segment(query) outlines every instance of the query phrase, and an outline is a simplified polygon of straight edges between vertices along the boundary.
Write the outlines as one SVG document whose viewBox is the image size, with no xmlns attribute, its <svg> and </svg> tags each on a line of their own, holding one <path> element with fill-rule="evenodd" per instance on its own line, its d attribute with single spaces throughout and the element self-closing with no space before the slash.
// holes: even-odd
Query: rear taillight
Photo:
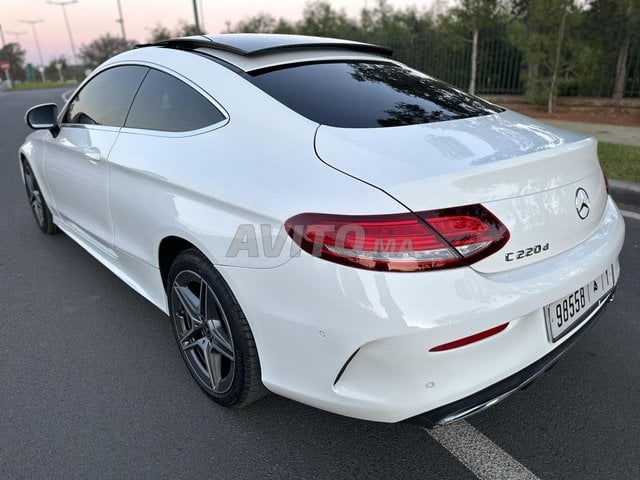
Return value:
<svg viewBox="0 0 640 480">
<path fill-rule="evenodd" d="M 422 212 L 385 215 L 357 216 L 305 213 L 293 217 L 285 223 L 285 228 L 294 241 L 305 251 L 315 256 L 338 263 L 366 269 L 385 271 L 418 271 L 459 267 L 475 262 L 497 251 L 508 241 L 509 233 L 506 227 L 490 212 L 480 204 L 461 207 Z"/>
</svg>

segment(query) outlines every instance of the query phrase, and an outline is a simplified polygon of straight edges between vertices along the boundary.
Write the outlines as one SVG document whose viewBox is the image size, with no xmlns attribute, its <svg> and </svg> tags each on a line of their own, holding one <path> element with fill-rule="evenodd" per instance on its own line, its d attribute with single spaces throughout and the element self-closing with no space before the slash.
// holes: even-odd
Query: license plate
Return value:
<svg viewBox="0 0 640 480">
<path fill-rule="evenodd" d="M 555 342 L 570 331 L 580 323 L 581 319 L 585 319 L 592 306 L 597 305 L 602 298 L 612 289 L 615 284 L 613 264 L 606 271 L 587 284 L 580 287 L 570 294 L 563 298 L 544 307 L 544 312 L 547 328 L 547 332 L 551 342 Z"/>
</svg>

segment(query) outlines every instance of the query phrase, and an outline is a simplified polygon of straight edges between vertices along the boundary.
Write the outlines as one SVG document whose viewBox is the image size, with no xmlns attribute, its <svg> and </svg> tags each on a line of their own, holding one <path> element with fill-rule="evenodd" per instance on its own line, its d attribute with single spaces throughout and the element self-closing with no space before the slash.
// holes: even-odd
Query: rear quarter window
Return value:
<svg viewBox="0 0 640 480">
<path fill-rule="evenodd" d="M 285 105 L 309 119 L 318 123 L 337 127 L 357 128 L 387 127 L 420 124 L 475 117 L 504 111 L 504 109 L 409 68 L 390 63 L 354 62 L 333 62 L 301 64 L 253 72 L 253 83 Z"/>
</svg>

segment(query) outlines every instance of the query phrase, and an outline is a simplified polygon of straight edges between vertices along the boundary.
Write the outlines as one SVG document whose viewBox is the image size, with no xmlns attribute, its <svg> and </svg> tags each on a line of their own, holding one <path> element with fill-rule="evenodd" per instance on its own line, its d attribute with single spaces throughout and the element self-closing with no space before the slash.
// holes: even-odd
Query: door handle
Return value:
<svg viewBox="0 0 640 480">
<path fill-rule="evenodd" d="M 95 162 L 99 162 L 101 159 L 101 153 L 98 147 L 88 147 L 83 150 L 83 153 L 90 161 Z"/>
</svg>

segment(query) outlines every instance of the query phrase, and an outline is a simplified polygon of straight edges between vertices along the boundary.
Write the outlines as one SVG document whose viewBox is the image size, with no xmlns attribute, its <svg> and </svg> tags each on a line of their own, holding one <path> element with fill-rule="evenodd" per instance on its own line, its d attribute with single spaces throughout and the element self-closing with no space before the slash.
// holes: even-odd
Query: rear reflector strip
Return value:
<svg viewBox="0 0 640 480">
<path fill-rule="evenodd" d="M 434 347 L 429 350 L 431 352 L 439 352 L 458 348 L 487 338 L 497 334 L 506 329 L 509 324 L 508 322 L 503 324 L 467 337 L 450 342 Z"/>
</svg>

